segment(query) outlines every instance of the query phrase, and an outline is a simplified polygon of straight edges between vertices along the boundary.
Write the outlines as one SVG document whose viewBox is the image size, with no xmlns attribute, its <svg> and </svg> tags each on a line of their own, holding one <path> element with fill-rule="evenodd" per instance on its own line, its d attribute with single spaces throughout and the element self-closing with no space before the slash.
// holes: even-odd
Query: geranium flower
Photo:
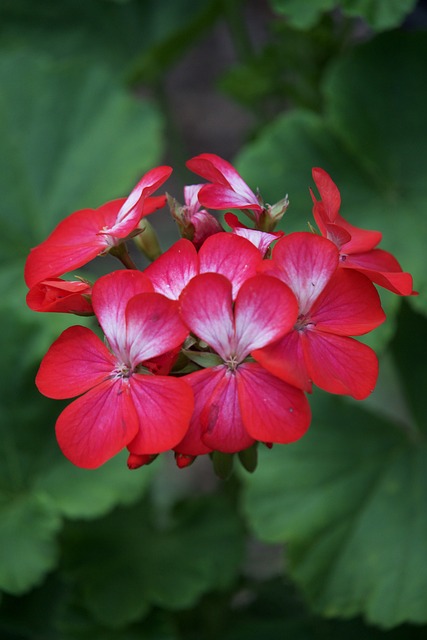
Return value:
<svg viewBox="0 0 427 640">
<path fill-rule="evenodd" d="M 184 380 L 192 387 L 195 398 L 195 408 L 188 433 L 175 450 L 179 455 L 196 456 L 215 450 L 232 453 L 245 449 L 256 441 L 286 443 L 299 439 L 309 427 L 310 409 L 304 393 L 272 375 L 260 365 L 246 360 L 252 350 L 260 348 L 279 338 L 293 327 L 298 313 L 296 300 L 290 289 L 278 280 L 267 276 L 256 276 L 243 282 L 233 306 L 232 283 L 221 274 L 207 273 L 194 277 L 180 296 L 181 315 L 191 332 L 208 344 L 216 354 L 216 365 L 184 376 Z"/>
<path fill-rule="evenodd" d="M 253 357 L 276 376 L 307 391 L 311 391 L 313 383 L 329 392 L 337 394 L 348 394 L 359 400 L 368 396 L 374 388 L 378 373 L 378 360 L 373 350 L 350 337 L 364 334 L 381 324 L 385 319 L 377 291 L 367 277 L 354 270 L 339 269 L 339 255 L 337 247 L 327 239 L 310 233 L 292 233 L 279 240 L 273 250 L 272 260 L 263 262 L 262 271 L 278 278 L 290 287 L 298 300 L 299 307 L 298 316 L 292 331 L 278 341 L 252 353 Z"/>
<path fill-rule="evenodd" d="M 235 298 L 240 287 L 249 278 L 255 275 L 258 267 L 262 261 L 262 252 L 249 240 L 224 232 L 208 237 L 198 252 L 194 246 L 189 240 L 181 239 L 145 269 L 144 273 L 149 277 L 154 286 L 154 290 L 176 301 L 185 287 L 196 274 L 209 272 L 223 274 L 232 282 L 233 292 L 233 298 Z"/>
<path fill-rule="evenodd" d="M 142 217 L 151 213 L 166 202 L 166 197 L 149 199 L 149 196 L 167 180 L 173 170 L 169 167 L 161 166 L 150 171 L 140 180 L 127 199 L 118 199 L 107 203 L 96 209 L 84 209 L 73 213 L 62 221 L 44 242 L 32 249 L 27 259 L 24 275 L 27 286 L 31 288 L 39 282 L 65 274 L 84 265 L 97 256 L 106 253 L 120 244 L 135 232 Z"/>
<path fill-rule="evenodd" d="M 201 204 L 207 208 L 216 209 L 236 208 L 241 209 L 249 209 L 259 215 L 264 210 L 257 197 L 241 177 L 234 167 L 228 162 L 215 154 L 205 153 L 197 156 L 187 161 L 186 166 L 193 172 L 209 181 L 211 184 L 204 185 L 198 194 L 198 198 Z"/>
<path fill-rule="evenodd" d="M 90 300 L 92 285 L 83 280 L 67 281 L 57 278 L 51 278 L 37 284 L 28 292 L 26 299 L 27 304 L 31 310 L 42 312 L 51 312 L 72 313 L 80 315 L 89 315 L 94 314 Z"/>
<path fill-rule="evenodd" d="M 116 271 L 99 279 L 93 287 L 92 300 L 94 310 L 108 342 L 109 348 L 90 329 L 80 326 L 69 327 L 52 345 L 42 361 L 36 380 L 39 391 L 50 398 L 61 399 L 81 396 L 64 409 L 56 423 L 57 440 L 64 454 L 77 466 L 87 468 L 98 467 L 127 446 L 132 453 L 140 455 L 151 455 L 170 449 L 182 439 L 187 429 L 193 408 L 193 394 L 188 384 L 183 379 L 151 374 L 143 366 L 145 362 L 168 352 L 181 344 L 189 332 L 178 315 L 177 303 L 153 292 L 151 283 L 145 275 L 137 271 Z"/>
<path fill-rule="evenodd" d="M 184 205 L 180 205 L 174 198 L 168 196 L 168 201 L 172 216 L 177 223 L 183 238 L 189 238 L 198 250 L 208 237 L 217 233 L 224 231 L 218 220 L 209 212 L 201 207 L 198 197 L 199 192 L 203 185 L 200 184 L 196 185 L 189 185 L 184 187 Z"/>
<path fill-rule="evenodd" d="M 395 257 L 389 252 L 376 248 L 382 238 L 381 232 L 367 230 L 356 227 L 347 222 L 340 214 L 341 199 L 339 190 L 326 171 L 320 168 L 313 168 L 312 174 L 321 198 L 318 202 L 311 191 L 314 204 L 313 214 L 322 235 L 335 243 L 340 252 L 340 266 L 349 269 L 354 269 L 364 274 L 373 282 L 397 294 L 404 295 L 414 294 L 411 274 L 404 272 Z"/>
</svg>

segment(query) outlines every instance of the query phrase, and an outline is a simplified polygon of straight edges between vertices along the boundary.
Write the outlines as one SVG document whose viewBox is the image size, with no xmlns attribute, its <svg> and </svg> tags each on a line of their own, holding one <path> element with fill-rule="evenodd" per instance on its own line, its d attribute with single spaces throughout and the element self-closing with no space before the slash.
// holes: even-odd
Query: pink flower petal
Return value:
<svg viewBox="0 0 427 640">
<path fill-rule="evenodd" d="M 252 357 L 267 370 L 277 377 L 294 386 L 307 392 L 311 392 L 312 388 L 312 383 L 306 367 L 302 343 L 302 333 L 295 329 L 276 342 L 258 350 L 252 351 Z"/>
<path fill-rule="evenodd" d="M 126 334 L 125 342 L 121 347 L 127 355 L 129 364 L 133 368 L 142 362 L 161 355 L 181 345 L 189 333 L 180 316 L 178 302 L 169 299 L 157 293 L 143 293 L 132 298 L 128 303 L 125 314 Z"/>
<path fill-rule="evenodd" d="M 233 286 L 233 299 L 235 299 L 237 293 L 244 281 L 256 274 L 258 265 L 262 262 L 262 254 L 251 242 L 234 234 L 224 232 L 213 235 L 206 240 L 199 251 L 200 273 L 220 273 L 227 277 Z"/>
<path fill-rule="evenodd" d="M 144 272 L 148 277 L 152 283 L 155 291 L 171 299 L 177 300 L 184 288 L 188 283 L 198 272 L 198 261 L 197 252 L 193 244 L 188 239 L 181 239 L 146 268 Z"/>
<path fill-rule="evenodd" d="M 229 187 L 217 184 L 207 184 L 202 187 L 199 194 L 199 200 L 202 206 L 215 210 L 232 208 L 245 209 L 252 209 L 258 212 L 262 212 L 262 207 L 260 206 L 256 197 L 251 191 L 251 198 L 245 193 L 240 194 Z"/>
<path fill-rule="evenodd" d="M 204 184 L 197 184 L 193 185 L 188 185 L 184 187 L 184 197 L 185 205 L 191 218 L 200 208 L 200 203 L 198 199 L 198 194 L 203 185 Z"/>
<path fill-rule="evenodd" d="M 59 417 L 56 424 L 56 434 L 59 446 L 66 457 L 76 466 L 89 469 L 97 468 L 122 450 L 135 436 L 138 430 L 138 418 L 129 393 L 129 383 L 119 379 L 105 381 L 76 400 L 66 407 Z"/>
<path fill-rule="evenodd" d="M 100 339 L 88 327 L 74 326 L 65 330 L 51 346 L 42 361 L 36 377 L 36 384 L 40 392 L 47 397 L 58 399 L 66 399 L 82 394 L 103 381 L 110 376 L 116 365 L 116 359 L 108 350 Z"/>
<path fill-rule="evenodd" d="M 252 350 L 261 348 L 272 342 L 277 340 L 292 329 L 297 319 L 298 313 L 298 303 L 290 288 L 276 278 L 263 275 L 258 275 L 246 281 L 242 286 L 237 296 L 234 311 L 235 315 L 236 341 L 238 361 L 242 361 Z"/>
<path fill-rule="evenodd" d="M 307 331 L 303 336 L 303 348 L 308 370 L 313 383 L 330 393 L 351 395 L 358 400 L 364 399 L 374 390 L 378 374 L 378 358 L 371 348 L 351 338 L 323 333 L 319 331 Z"/>
<path fill-rule="evenodd" d="M 367 277 L 353 270 L 347 269 L 339 269 L 314 303 L 310 311 L 310 320 L 316 325 L 316 330 L 341 335 L 362 335 L 372 330 L 385 321 L 385 316 L 377 290 Z"/>
<path fill-rule="evenodd" d="M 339 255 L 336 246 L 325 238 L 306 232 L 297 232 L 284 237 L 278 241 L 273 250 L 273 261 L 280 269 L 280 279 L 290 287 L 296 296 L 299 302 L 300 313 L 304 315 L 309 311 L 313 303 L 323 290 L 338 266 Z"/>
<path fill-rule="evenodd" d="M 217 373 L 218 382 L 201 414 L 202 436 L 203 442 L 213 450 L 217 450 L 226 453 L 234 453 L 247 448 L 254 443 L 254 439 L 250 437 L 245 428 L 242 419 L 238 397 L 237 380 L 237 374 L 225 368 Z"/>
<path fill-rule="evenodd" d="M 101 277 L 94 285 L 92 295 L 92 302 L 93 308 L 110 345 L 112 350 L 125 362 L 129 359 L 125 349 L 126 339 L 125 310 L 130 299 L 141 293 L 153 291 L 153 286 L 146 275 L 136 270 L 119 270 Z"/>
<path fill-rule="evenodd" d="M 234 330 L 234 320 L 232 310 L 231 284 L 223 275 L 212 273 L 207 273 L 194 277 L 181 294 L 180 301 L 181 316 L 190 330 L 209 345 L 225 360 L 235 351 Z"/>
<path fill-rule="evenodd" d="M 294 442 L 303 436 L 310 424 L 311 416 L 310 406 L 304 393 L 300 390 L 275 377 L 256 363 L 245 363 L 238 367 L 237 380 L 239 399 L 244 426 L 249 434 L 255 439 L 263 442 L 282 443 Z"/>
<path fill-rule="evenodd" d="M 136 435 L 128 445 L 129 452 L 136 454 L 156 454 L 172 448 L 182 440 L 188 429 L 194 405 L 193 392 L 184 379 L 161 376 L 140 375 L 136 374 L 131 377 L 131 394 L 138 418 L 139 428 Z"/>
<path fill-rule="evenodd" d="M 111 227 L 105 228 L 102 232 L 113 236 L 117 238 L 124 238 L 135 229 L 143 215 L 144 200 L 147 198 L 168 179 L 172 172 L 172 168 L 167 166 L 161 166 L 148 171 L 134 188 L 118 212 L 115 222 Z M 145 214 L 149 213 L 146 209 Z"/>
<path fill-rule="evenodd" d="M 220 157 L 214 154 L 205 153 L 197 156 L 189 160 L 186 164 L 189 169 L 212 183 L 231 188 L 234 192 L 238 194 L 248 203 L 253 203 L 252 208 L 259 211 L 262 210 L 255 195 L 232 165 Z M 210 207 L 202 201 L 199 196 L 199 200 L 203 206 Z"/>
</svg>

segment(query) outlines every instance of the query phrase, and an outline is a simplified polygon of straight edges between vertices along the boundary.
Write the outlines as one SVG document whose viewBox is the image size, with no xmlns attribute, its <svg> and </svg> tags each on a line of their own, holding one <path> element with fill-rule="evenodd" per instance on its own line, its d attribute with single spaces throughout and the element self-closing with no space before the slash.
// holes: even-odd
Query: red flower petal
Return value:
<svg viewBox="0 0 427 640">
<path fill-rule="evenodd" d="M 161 355 L 177 347 L 183 343 L 188 334 L 188 330 L 182 321 L 179 312 L 178 302 L 169 299 L 157 293 L 143 293 L 132 298 L 128 303 L 125 314 L 126 336 L 125 342 L 121 346 L 129 357 L 129 365 L 133 368 L 142 362 Z"/>
<path fill-rule="evenodd" d="M 370 280 L 383 287 L 399 295 L 409 295 L 413 294 L 413 282 L 412 277 L 409 273 L 403 272 L 398 262 L 393 255 L 380 249 L 374 249 L 364 253 L 356 253 L 346 256 L 346 260 L 339 264 L 345 268 L 354 269 L 366 275 Z"/>
<path fill-rule="evenodd" d="M 40 392 L 45 396 L 56 399 L 70 398 L 82 394 L 103 381 L 111 375 L 116 365 L 116 359 L 109 351 L 98 337 L 88 327 L 74 326 L 65 330 L 51 346 L 42 361 L 36 377 L 36 384 Z"/>
<path fill-rule="evenodd" d="M 275 376 L 304 391 L 311 392 L 312 388 L 312 383 L 305 363 L 304 354 L 302 346 L 301 333 L 295 330 L 286 335 L 276 342 L 258 350 L 252 351 L 252 357 Z"/>
<path fill-rule="evenodd" d="M 232 208 L 247 209 L 252 209 L 261 213 L 262 209 L 255 195 L 251 191 L 249 196 L 246 192 L 241 194 L 235 191 L 229 187 L 217 184 L 207 184 L 202 187 L 198 196 L 201 204 L 205 207 L 216 210 Z"/>
<path fill-rule="evenodd" d="M 244 425 L 249 434 L 255 439 L 263 442 L 282 443 L 294 442 L 303 436 L 309 426 L 311 418 L 310 407 L 306 397 L 302 391 L 277 378 L 256 363 L 246 363 L 238 366 L 237 381 L 240 406 Z"/>
<path fill-rule="evenodd" d="M 270 276 L 258 275 L 246 281 L 242 286 L 237 296 L 234 311 L 235 315 L 236 341 L 238 360 L 242 361 L 252 350 L 261 348 L 272 342 L 277 340 L 292 329 L 297 319 L 298 313 L 298 303 L 292 291 L 283 283 L 279 280 Z"/>
<path fill-rule="evenodd" d="M 226 187 L 230 187 L 235 193 L 241 196 L 242 202 L 251 203 L 251 208 L 258 211 L 262 210 L 255 195 L 232 165 L 220 157 L 214 154 L 205 153 L 197 156 L 189 160 L 186 164 L 189 169 L 212 183 Z M 206 204 L 199 193 L 199 200 L 202 205 L 212 209 L 217 207 Z M 217 208 L 226 208 L 221 205 Z"/>
<path fill-rule="evenodd" d="M 251 242 L 234 234 L 224 232 L 213 235 L 206 240 L 199 251 L 200 273 L 220 273 L 227 277 L 233 286 L 233 299 L 236 297 L 237 293 L 243 282 L 256 274 L 258 265 L 262 262 L 262 254 Z"/>
<path fill-rule="evenodd" d="M 222 365 L 212 368 L 207 368 L 187 375 L 182 378 L 192 389 L 194 394 L 194 409 L 188 430 L 182 441 L 173 449 L 179 454 L 192 456 L 196 456 L 209 453 L 213 450 L 202 441 L 202 435 L 201 414 L 205 407 L 212 397 L 215 389 L 219 381 L 225 373 L 225 367 Z"/>
<path fill-rule="evenodd" d="M 156 292 L 160 293 L 169 298 L 177 300 L 184 288 L 188 283 L 198 272 L 198 261 L 197 252 L 192 242 L 186 239 L 181 239 L 146 268 L 144 272 L 152 283 Z"/>
<path fill-rule="evenodd" d="M 138 418 L 129 393 L 129 383 L 116 378 L 115 381 L 107 380 L 85 394 L 66 407 L 59 417 L 56 424 L 56 434 L 59 445 L 65 456 L 76 466 L 90 469 L 98 467 L 118 453 L 133 439 L 138 429 Z"/>
<path fill-rule="evenodd" d="M 218 382 L 201 414 L 202 436 L 203 442 L 213 450 L 217 450 L 226 453 L 234 453 L 247 448 L 253 444 L 254 440 L 245 429 L 242 419 L 238 396 L 237 381 L 237 374 L 224 367 L 222 371 L 218 371 L 217 376 Z"/>
<path fill-rule="evenodd" d="M 156 454 L 172 448 L 180 442 L 188 429 L 194 405 L 193 392 L 184 379 L 161 376 L 140 375 L 136 374 L 131 377 L 130 391 L 137 414 L 139 423 L 139 428 L 136 435 L 128 445 L 129 452 L 137 454 Z"/>
<path fill-rule="evenodd" d="M 341 199 L 339 190 L 327 172 L 320 168 L 313 168 L 312 173 L 313 179 L 319 192 L 327 219 L 330 222 L 334 222 L 339 212 L 341 204 Z"/>
<path fill-rule="evenodd" d="M 224 276 L 214 273 L 205 273 L 193 278 L 181 294 L 180 301 L 181 316 L 191 331 L 208 344 L 225 360 L 235 351 L 234 332 L 234 320 L 232 310 L 231 284 Z"/>
<path fill-rule="evenodd" d="M 113 272 L 98 279 L 93 288 L 92 297 L 93 308 L 104 332 L 113 351 L 125 361 L 127 360 L 127 354 L 123 349 L 126 342 L 125 312 L 128 303 L 131 298 L 141 293 L 153 291 L 153 286 L 146 275 L 136 270 L 122 270 Z"/>
<path fill-rule="evenodd" d="M 298 299 L 300 314 L 307 314 L 313 303 L 323 290 L 338 266 L 339 255 L 336 246 L 325 238 L 306 232 L 297 232 L 284 237 L 278 241 L 273 250 L 273 261 L 280 270 L 279 278 L 290 287 Z"/>
<path fill-rule="evenodd" d="M 317 330 L 340 335 L 362 335 L 372 330 L 385 321 L 385 314 L 381 307 L 381 301 L 376 289 L 366 276 L 349 269 L 339 269 L 331 279 L 329 283 L 314 303 L 309 313 L 310 319 L 315 325 Z"/>
<path fill-rule="evenodd" d="M 373 350 L 369 347 L 351 338 L 313 331 L 306 331 L 303 336 L 303 348 L 308 370 L 313 383 L 330 393 L 339 394 L 348 394 L 359 400 L 366 398 L 374 389 L 378 374 L 378 360 Z"/>
</svg>

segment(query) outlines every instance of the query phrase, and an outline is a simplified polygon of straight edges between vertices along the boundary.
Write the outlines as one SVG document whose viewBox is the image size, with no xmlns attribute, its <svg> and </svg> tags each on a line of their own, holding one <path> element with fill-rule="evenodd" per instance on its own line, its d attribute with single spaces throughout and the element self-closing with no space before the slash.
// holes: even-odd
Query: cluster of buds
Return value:
<svg viewBox="0 0 427 640">
<path fill-rule="evenodd" d="M 188 161 L 187 167 L 208 182 L 184 188 L 185 205 L 166 195 L 152 196 L 171 175 L 171 167 L 159 166 L 143 176 L 128 198 L 111 201 L 96 209 L 79 210 L 62 221 L 45 241 L 31 251 L 26 263 L 27 303 L 33 310 L 95 316 L 105 338 L 84 326 L 71 326 L 60 335 L 44 356 L 35 381 L 40 392 L 53 399 L 77 398 L 62 411 L 56 423 L 56 436 L 62 452 L 78 467 L 96 468 L 127 447 L 129 469 L 151 463 L 161 453 L 172 450 L 179 468 L 187 466 L 198 456 L 209 454 L 214 460 L 229 460 L 236 452 L 246 468 L 253 469 L 257 444 L 292 443 L 303 436 L 312 422 L 308 396 L 314 385 L 328 392 L 364 400 L 374 389 L 378 374 L 378 358 L 372 349 L 354 338 L 377 328 L 386 318 L 374 283 L 402 296 L 413 295 L 412 280 L 391 254 L 377 247 L 382 234 L 354 227 L 340 215 L 340 193 L 329 175 L 320 168 L 312 169 L 319 199 L 312 194 L 314 219 L 319 229 L 286 234 L 274 229 L 288 207 L 287 197 L 274 205 L 264 204 L 229 163 L 214 154 L 202 154 Z M 168 203 L 182 237 L 162 255 L 146 216 Z M 67 280 L 60 278 L 105 253 L 118 258 L 122 267 L 91 283 L 81 279 Z M 153 260 L 144 270 L 137 270 L 126 245 L 131 240 Z M 210 210 L 231 209 L 247 215 L 249 227 L 233 212 L 223 217 L 232 231 L 227 232 Z"/>
</svg>

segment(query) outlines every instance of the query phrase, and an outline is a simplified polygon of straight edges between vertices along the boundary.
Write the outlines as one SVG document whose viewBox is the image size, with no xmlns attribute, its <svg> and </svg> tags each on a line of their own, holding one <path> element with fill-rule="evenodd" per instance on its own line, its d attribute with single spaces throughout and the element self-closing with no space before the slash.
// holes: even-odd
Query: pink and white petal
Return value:
<svg viewBox="0 0 427 640">
<path fill-rule="evenodd" d="M 378 375 L 378 360 L 374 351 L 366 345 L 348 337 L 323 333 L 319 331 L 307 331 L 303 336 L 302 343 L 309 374 L 315 385 L 331 393 L 349 395 L 358 400 L 366 398 L 374 390 Z"/>
<path fill-rule="evenodd" d="M 59 417 L 56 423 L 56 436 L 60 447 L 65 456 L 76 466 L 89 469 L 97 468 L 121 451 L 135 436 L 138 430 L 138 418 L 130 395 L 128 382 L 117 379 L 105 381 L 76 400 L 66 407 Z"/>
<path fill-rule="evenodd" d="M 130 386 L 131 394 L 138 418 L 139 426 L 137 434 L 128 444 L 129 451 L 138 455 L 160 453 L 176 446 L 183 438 L 188 429 L 194 405 L 193 391 L 184 379 L 165 376 L 140 375 L 136 374 L 131 377 Z"/>
<path fill-rule="evenodd" d="M 339 212 L 341 204 L 341 199 L 339 190 L 327 172 L 320 168 L 313 168 L 312 173 L 313 179 L 317 187 L 324 209 L 328 221 L 334 223 Z"/>
<path fill-rule="evenodd" d="M 326 232 L 325 237 L 335 244 L 339 250 L 340 248 L 351 240 L 351 236 L 348 231 L 341 227 L 336 224 L 328 223 L 326 226 Z"/>
<path fill-rule="evenodd" d="M 181 294 L 180 301 L 180 312 L 183 320 L 190 330 L 209 345 L 225 360 L 235 351 L 235 340 L 234 319 L 232 309 L 232 285 L 224 276 L 214 273 L 206 273 L 194 277 Z"/>
<path fill-rule="evenodd" d="M 233 233 L 250 241 L 261 253 L 263 257 L 267 251 L 272 243 L 277 240 L 279 236 L 274 234 L 265 232 L 259 230 L 236 226 L 233 229 Z M 280 237 L 282 237 L 281 233 Z"/>
<path fill-rule="evenodd" d="M 238 396 L 237 379 L 237 374 L 224 367 L 224 373 L 218 377 L 218 382 L 206 404 L 200 418 L 203 430 L 202 437 L 203 442 L 213 450 L 217 450 L 226 453 L 234 453 L 250 447 L 255 441 L 247 432 L 243 423 Z"/>
<path fill-rule="evenodd" d="M 207 238 L 215 234 L 224 232 L 224 230 L 219 221 L 210 213 L 203 209 L 192 215 L 191 223 L 194 228 L 194 235 L 192 239 L 194 246 L 198 249 L 203 245 Z"/>
<path fill-rule="evenodd" d="M 303 391 L 294 387 L 274 376 L 256 363 L 244 363 L 237 369 L 237 381 L 239 400 L 243 421 L 246 431 L 257 441 L 285 444 L 296 441 L 304 435 L 310 425 L 311 417 L 311 410 L 307 399 Z"/>
<path fill-rule="evenodd" d="M 144 270 L 145 275 L 149 278 L 153 285 L 155 291 L 171 299 L 177 300 L 184 288 L 188 283 L 198 272 L 198 259 L 197 252 L 192 242 L 186 239 L 182 239 L 178 241 Z"/>
<path fill-rule="evenodd" d="M 258 203 L 257 199 L 255 195 L 236 170 L 231 164 L 222 158 L 214 154 L 205 153 L 197 156 L 189 160 L 186 164 L 189 169 L 209 181 L 220 185 L 228 187 L 245 198 L 247 202 L 251 202 Z"/>
<path fill-rule="evenodd" d="M 307 392 L 311 392 L 312 388 L 312 383 L 305 363 L 305 359 L 302 344 L 302 332 L 294 330 L 277 341 L 261 349 L 252 351 L 251 356 L 267 370 L 277 377 L 294 386 Z"/>
<path fill-rule="evenodd" d="M 341 335 L 362 335 L 382 324 L 386 319 L 377 290 L 366 276 L 351 269 L 338 269 L 326 287 L 314 303 L 310 312 L 310 320 L 316 325 L 316 330 Z"/>
<path fill-rule="evenodd" d="M 262 254 L 251 242 L 234 234 L 224 232 L 216 234 L 208 238 L 202 246 L 199 252 L 200 273 L 219 273 L 225 276 L 232 283 L 233 295 L 234 300 L 243 282 L 257 273 L 257 268 L 262 261 Z"/>
<path fill-rule="evenodd" d="M 278 241 L 273 250 L 273 261 L 281 270 L 280 278 L 290 287 L 298 299 L 300 313 L 304 315 L 308 313 L 312 305 L 325 287 L 338 267 L 339 255 L 337 247 L 327 239 L 308 232 L 297 232 L 283 237 Z"/>
<path fill-rule="evenodd" d="M 125 347 L 126 339 L 125 311 L 128 303 L 131 298 L 141 293 L 153 291 L 153 287 L 148 277 L 139 271 L 135 270 L 119 270 L 103 276 L 94 284 L 92 294 L 92 303 L 94 311 L 113 351 L 125 362 L 127 358 Z"/>
<path fill-rule="evenodd" d="M 42 361 L 36 377 L 36 385 L 40 392 L 45 396 L 56 399 L 66 399 L 82 394 L 111 376 L 116 366 L 116 359 L 109 351 L 98 337 L 90 329 L 80 326 L 72 326 L 64 331 L 48 350 Z"/>
<path fill-rule="evenodd" d="M 167 166 L 161 166 L 148 171 L 134 188 L 118 212 L 115 223 L 109 228 L 105 229 L 104 232 L 118 238 L 124 238 L 128 235 L 135 229 L 143 215 L 144 205 L 144 200 L 147 198 L 168 179 L 172 172 L 172 168 Z M 145 214 L 149 213 L 146 210 Z"/>
<path fill-rule="evenodd" d="M 205 407 L 210 401 L 214 394 L 214 391 L 219 382 L 225 374 L 227 368 L 223 365 L 216 367 L 203 369 L 187 375 L 182 378 L 192 388 L 194 396 L 194 410 L 190 422 L 189 429 L 182 440 L 174 449 L 178 454 L 193 456 L 203 455 L 211 452 L 213 450 L 205 444 L 202 439 L 202 434 L 201 415 Z"/>
<path fill-rule="evenodd" d="M 298 303 L 290 288 L 278 279 L 270 276 L 258 275 L 243 283 L 237 296 L 234 309 L 235 317 L 236 344 L 238 361 L 241 362 L 252 350 L 261 348 L 272 342 L 276 341 L 292 329 L 297 319 L 298 313 Z"/>
<path fill-rule="evenodd" d="M 132 368 L 144 361 L 161 355 L 181 345 L 189 334 L 188 329 L 180 317 L 178 302 L 169 299 L 157 293 L 143 293 L 133 297 L 128 303 L 125 315 L 125 325 L 126 336 L 125 341 L 121 346 L 127 356 L 127 360 Z"/>
<path fill-rule="evenodd" d="M 192 185 L 188 185 L 184 187 L 184 199 L 185 205 L 188 209 L 188 213 L 190 214 L 190 217 L 196 213 L 200 208 L 200 203 L 198 199 L 198 194 L 203 185 L 204 184 L 196 184 Z"/>
<path fill-rule="evenodd" d="M 239 209 L 251 209 L 258 212 L 262 212 L 262 208 L 259 204 L 255 194 L 251 193 L 251 197 L 248 197 L 249 194 L 237 192 L 230 187 L 217 184 L 208 184 L 203 186 L 199 193 L 199 201 L 202 206 L 215 210 L 232 208 Z"/>
</svg>

